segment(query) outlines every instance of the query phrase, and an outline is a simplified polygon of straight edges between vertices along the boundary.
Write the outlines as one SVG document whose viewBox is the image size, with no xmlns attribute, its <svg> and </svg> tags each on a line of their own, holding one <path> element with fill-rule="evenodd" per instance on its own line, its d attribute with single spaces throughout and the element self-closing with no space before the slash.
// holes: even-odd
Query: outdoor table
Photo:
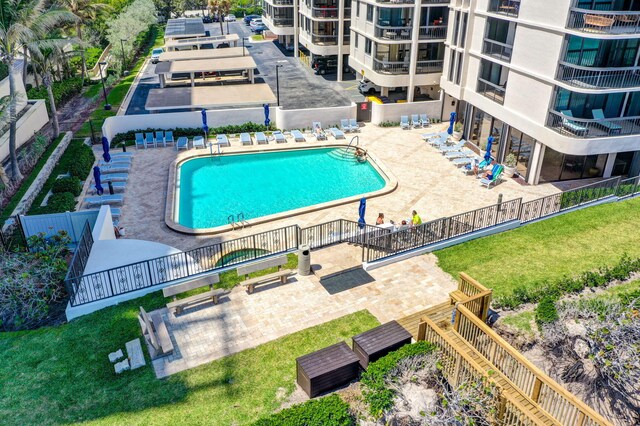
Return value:
<svg viewBox="0 0 640 426">
<path fill-rule="evenodd" d="M 393 351 L 411 342 L 412 337 L 410 333 L 395 321 L 391 321 L 353 337 L 353 351 L 357 356 L 362 367 L 366 369 L 369 363 L 375 361 Z"/>
<path fill-rule="evenodd" d="M 296 359 L 297 373 L 297 382 L 308 395 L 312 398 L 318 395 L 347 383 L 355 379 L 359 372 L 359 359 L 349 348 L 344 341 L 320 350 L 303 356 Z"/>
</svg>

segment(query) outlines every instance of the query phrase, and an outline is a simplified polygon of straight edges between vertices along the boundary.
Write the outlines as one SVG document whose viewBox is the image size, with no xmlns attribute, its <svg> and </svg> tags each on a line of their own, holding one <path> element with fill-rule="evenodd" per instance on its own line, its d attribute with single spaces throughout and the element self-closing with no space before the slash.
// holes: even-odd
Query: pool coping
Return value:
<svg viewBox="0 0 640 426">
<path fill-rule="evenodd" d="M 235 230 L 232 226 L 228 224 L 210 228 L 192 228 L 179 224 L 174 218 L 178 217 L 179 184 L 180 166 L 184 162 L 201 157 L 207 157 L 211 155 L 207 150 L 197 150 L 193 149 L 186 152 L 184 156 L 175 159 L 170 166 L 167 187 L 167 193 L 165 211 L 165 223 L 171 229 L 180 233 L 192 235 L 213 235 Z M 376 191 L 322 203 L 265 216 L 250 220 L 248 226 L 257 225 L 312 212 L 359 201 L 362 197 L 373 198 L 388 194 L 396 190 L 398 186 L 398 182 L 396 178 L 384 164 L 374 155 L 367 150 L 367 157 L 373 166 L 386 182 L 384 187 Z M 348 143 L 331 143 L 327 144 L 318 144 L 299 146 L 272 146 L 255 146 L 256 149 L 233 151 L 214 155 L 236 155 L 253 154 L 282 151 L 290 151 L 329 148 L 340 148 L 349 147 Z"/>
</svg>

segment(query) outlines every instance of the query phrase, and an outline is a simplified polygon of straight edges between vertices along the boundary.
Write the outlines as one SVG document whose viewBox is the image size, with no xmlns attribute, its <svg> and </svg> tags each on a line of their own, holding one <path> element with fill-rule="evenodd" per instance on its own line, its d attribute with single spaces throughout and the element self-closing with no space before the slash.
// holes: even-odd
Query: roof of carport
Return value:
<svg viewBox="0 0 640 426">
<path fill-rule="evenodd" d="M 243 49 L 244 51 L 244 56 L 250 56 L 249 52 L 246 48 L 240 47 L 231 47 L 229 48 L 207 49 L 175 51 L 163 52 L 159 57 L 159 61 L 179 61 L 186 60 L 209 59 L 215 59 L 231 57 L 238 57 L 243 56 Z"/>
<path fill-rule="evenodd" d="M 276 98 L 268 84 L 233 84 L 235 85 L 215 86 L 177 87 L 158 89 L 150 89 L 145 108 L 150 111 L 203 108 L 212 108 L 259 105 L 276 103 Z"/>
<path fill-rule="evenodd" d="M 209 72 L 228 71 L 254 69 L 258 67 L 251 56 L 225 58 L 213 59 L 203 59 L 184 61 L 160 62 L 155 69 L 155 74 L 195 73 L 202 72 Z"/>
</svg>

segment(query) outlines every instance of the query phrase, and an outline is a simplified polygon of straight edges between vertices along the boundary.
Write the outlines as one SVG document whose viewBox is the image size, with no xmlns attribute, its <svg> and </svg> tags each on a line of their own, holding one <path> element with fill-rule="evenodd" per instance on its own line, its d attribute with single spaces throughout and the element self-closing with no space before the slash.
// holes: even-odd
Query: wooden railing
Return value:
<svg viewBox="0 0 640 426">
<path fill-rule="evenodd" d="M 492 298 L 492 290 L 485 287 L 477 281 L 465 273 L 461 271 L 458 290 L 470 297 L 469 298 L 461 301 L 460 304 L 467 307 L 469 309 L 483 321 L 486 321 L 488 311 Z"/>
<path fill-rule="evenodd" d="M 504 340 L 481 320 L 476 315 L 472 310 L 461 304 L 457 306 L 456 318 L 453 329 L 520 389 L 544 410 L 562 424 L 581 426 L 590 425 L 610 425 L 608 421 L 591 408 L 549 377 Z"/>
</svg>

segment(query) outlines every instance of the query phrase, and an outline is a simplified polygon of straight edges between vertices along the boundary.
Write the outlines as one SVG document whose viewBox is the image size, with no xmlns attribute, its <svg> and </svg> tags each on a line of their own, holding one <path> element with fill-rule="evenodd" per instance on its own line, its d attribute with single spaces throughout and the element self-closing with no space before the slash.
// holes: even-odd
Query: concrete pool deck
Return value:
<svg viewBox="0 0 640 426">
<path fill-rule="evenodd" d="M 393 220 L 398 222 L 409 217 L 414 208 L 425 221 L 460 213 L 496 203 L 500 193 L 507 200 L 521 197 L 526 201 L 559 192 L 558 188 L 550 184 L 534 186 L 523 186 L 511 178 L 488 190 L 480 185 L 474 177 L 463 175 L 459 169 L 434 148 L 426 144 L 421 138 L 421 134 L 442 131 L 448 126 L 445 122 L 426 129 L 401 130 L 397 127 L 383 128 L 368 124 L 360 129 L 359 135 L 360 146 L 372 152 L 397 179 L 398 187 L 391 193 L 369 200 L 366 217 L 367 223 L 374 223 L 379 212 L 385 213 L 385 221 Z M 305 227 L 337 219 L 358 220 L 358 201 L 307 213 L 216 235 L 185 235 L 170 229 L 165 223 L 165 211 L 170 165 L 177 159 L 189 157 L 195 150 L 177 152 L 171 147 L 136 150 L 130 147 L 130 151 L 135 153 L 130 172 L 120 223 L 126 230 L 128 238 L 142 239 L 159 242 L 184 250 L 190 249 L 226 240 L 295 224 Z M 273 141 L 259 148 L 308 147 L 319 146 L 318 142 L 293 142 L 289 139 L 288 143 L 276 145 Z M 231 147 L 222 148 L 222 153 L 255 151 L 256 146 L 242 147 L 237 136 L 231 139 Z M 96 146 L 96 152 L 101 153 L 100 148 Z"/>
</svg>

